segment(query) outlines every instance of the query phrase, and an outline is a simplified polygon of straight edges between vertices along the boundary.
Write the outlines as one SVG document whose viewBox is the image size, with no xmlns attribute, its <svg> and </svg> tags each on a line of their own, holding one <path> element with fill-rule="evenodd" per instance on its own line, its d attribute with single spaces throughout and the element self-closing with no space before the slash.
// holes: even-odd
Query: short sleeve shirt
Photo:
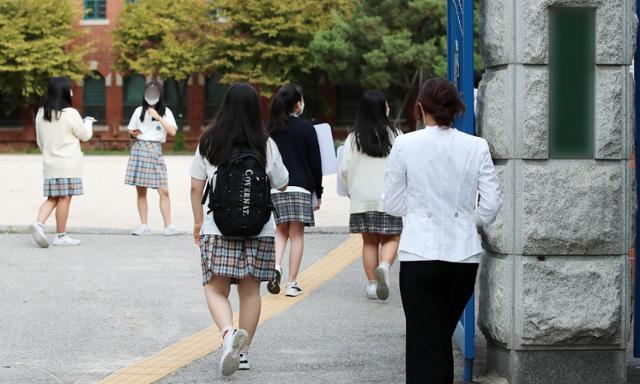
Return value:
<svg viewBox="0 0 640 384">
<path fill-rule="evenodd" d="M 268 139 L 266 150 L 266 171 L 269 178 L 271 187 L 280 189 L 287 185 L 289 176 L 288 172 L 282 161 L 282 158 L 276 144 L 272 139 Z M 210 180 L 213 187 L 215 188 L 215 174 L 217 167 L 210 164 L 199 152 L 197 148 L 190 169 L 190 176 L 195 179 L 202 180 Z M 216 225 L 212 214 L 207 214 L 206 201 L 203 207 L 204 219 L 201 234 L 218 235 L 222 235 Z M 275 233 L 275 222 L 272 214 L 270 220 L 266 223 L 258 237 L 272 237 Z"/>
<path fill-rule="evenodd" d="M 151 141 L 163 143 L 166 142 L 167 132 L 160 122 L 152 118 L 149 113 L 145 113 L 143 121 L 140 120 L 140 116 L 142 112 L 142 107 L 137 107 L 132 116 L 127 129 L 130 131 L 139 130 L 143 133 L 137 136 L 137 140 Z M 165 107 L 165 112 L 163 119 L 169 124 L 177 128 L 177 126 L 175 119 L 171 111 L 168 107 Z"/>
</svg>

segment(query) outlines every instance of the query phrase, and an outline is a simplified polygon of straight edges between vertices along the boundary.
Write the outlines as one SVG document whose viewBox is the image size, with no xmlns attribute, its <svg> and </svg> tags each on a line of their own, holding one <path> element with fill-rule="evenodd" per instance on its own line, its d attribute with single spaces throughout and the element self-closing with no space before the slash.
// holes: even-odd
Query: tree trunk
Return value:
<svg viewBox="0 0 640 384">
<path fill-rule="evenodd" d="M 420 70 L 416 70 L 416 72 L 415 72 L 412 80 L 408 87 L 408 90 L 404 99 L 401 107 L 398 111 L 396 116 L 394 120 L 394 128 L 398 129 L 400 124 L 400 121 L 402 113 L 405 109 L 410 97 L 412 92 L 411 91 L 420 73 Z"/>
</svg>

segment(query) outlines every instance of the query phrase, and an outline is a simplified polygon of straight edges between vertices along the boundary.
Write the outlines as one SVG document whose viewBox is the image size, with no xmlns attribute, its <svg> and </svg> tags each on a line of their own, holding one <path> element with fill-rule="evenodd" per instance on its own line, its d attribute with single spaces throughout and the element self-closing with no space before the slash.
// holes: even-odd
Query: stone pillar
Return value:
<svg viewBox="0 0 640 384">
<path fill-rule="evenodd" d="M 619 384 L 625 382 L 625 354 L 630 332 L 630 268 L 628 254 L 634 242 L 635 176 L 630 160 L 633 150 L 633 81 L 631 71 L 635 31 L 635 0 L 480 0 L 480 44 L 487 70 L 478 92 L 478 133 L 488 140 L 506 201 L 496 221 L 486 232 L 487 251 L 481 267 L 479 325 L 488 342 L 488 368 L 506 378 L 510 384 L 538 383 L 543 384 Z M 549 8 L 555 6 L 596 8 L 594 155 L 592 159 L 549 159 Z"/>
</svg>

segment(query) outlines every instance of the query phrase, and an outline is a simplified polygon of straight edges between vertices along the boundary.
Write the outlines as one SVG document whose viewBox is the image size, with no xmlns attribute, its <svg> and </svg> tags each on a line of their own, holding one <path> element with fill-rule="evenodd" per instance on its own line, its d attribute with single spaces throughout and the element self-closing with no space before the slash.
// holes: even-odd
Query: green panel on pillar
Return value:
<svg viewBox="0 0 640 384">
<path fill-rule="evenodd" d="M 595 8 L 550 8 L 549 61 L 550 83 L 550 158 L 593 158 L 594 124 L 594 88 L 595 66 Z"/>
</svg>

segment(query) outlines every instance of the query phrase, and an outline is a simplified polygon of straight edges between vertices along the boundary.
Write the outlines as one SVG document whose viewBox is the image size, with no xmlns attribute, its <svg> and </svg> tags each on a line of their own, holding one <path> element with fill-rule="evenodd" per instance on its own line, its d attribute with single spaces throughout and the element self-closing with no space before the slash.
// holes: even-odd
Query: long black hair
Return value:
<svg viewBox="0 0 640 384">
<path fill-rule="evenodd" d="M 55 112 L 55 118 L 56 120 L 60 118 L 61 111 L 65 108 L 71 107 L 71 93 L 72 83 L 67 77 L 54 77 L 49 80 L 48 84 L 47 93 L 43 105 L 44 115 L 44 119 L 51 122 Z"/>
<path fill-rule="evenodd" d="M 357 114 L 355 123 L 352 129 L 354 136 L 357 149 L 369 156 L 374 157 L 386 157 L 390 152 L 392 145 L 392 138 L 398 133 L 391 129 L 386 110 L 387 106 L 385 95 L 382 91 L 370 90 L 364 93 L 359 102 Z"/>
<path fill-rule="evenodd" d="M 146 84 L 142 102 L 142 111 L 140 115 L 140 121 L 143 122 L 145 117 L 146 112 L 149 107 L 151 107 L 147 101 L 145 96 L 149 88 L 154 87 L 158 89 L 159 93 L 159 101 L 153 107 L 158 113 L 160 116 L 164 116 L 166 111 L 166 107 L 164 101 L 164 94 L 162 85 L 157 81 L 153 80 Z"/>
<path fill-rule="evenodd" d="M 199 145 L 199 152 L 210 164 L 218 166 L 224 163 L 230 158 L 234 146 L 244 146 L 260 154 L 266 160 L 266 144 L 268 137 L 261 120 L 261 110 L 259 97 L 254 88 L 249 83 L 235 83 L 228 90 L 214 120 L 213 125 L 201 135 Z"/>
<path fill-rule="evenodd" d="M 274 132 L 285 131 L 287 128 L 288 116 L 295 112 L 295 107 L 297 103 L 303 99 L 302 89 L 299 85 L 293 84 L 287 84 L 280 88 L 273 97 L 271 101 L 269 131 Z"/>
</svg>

